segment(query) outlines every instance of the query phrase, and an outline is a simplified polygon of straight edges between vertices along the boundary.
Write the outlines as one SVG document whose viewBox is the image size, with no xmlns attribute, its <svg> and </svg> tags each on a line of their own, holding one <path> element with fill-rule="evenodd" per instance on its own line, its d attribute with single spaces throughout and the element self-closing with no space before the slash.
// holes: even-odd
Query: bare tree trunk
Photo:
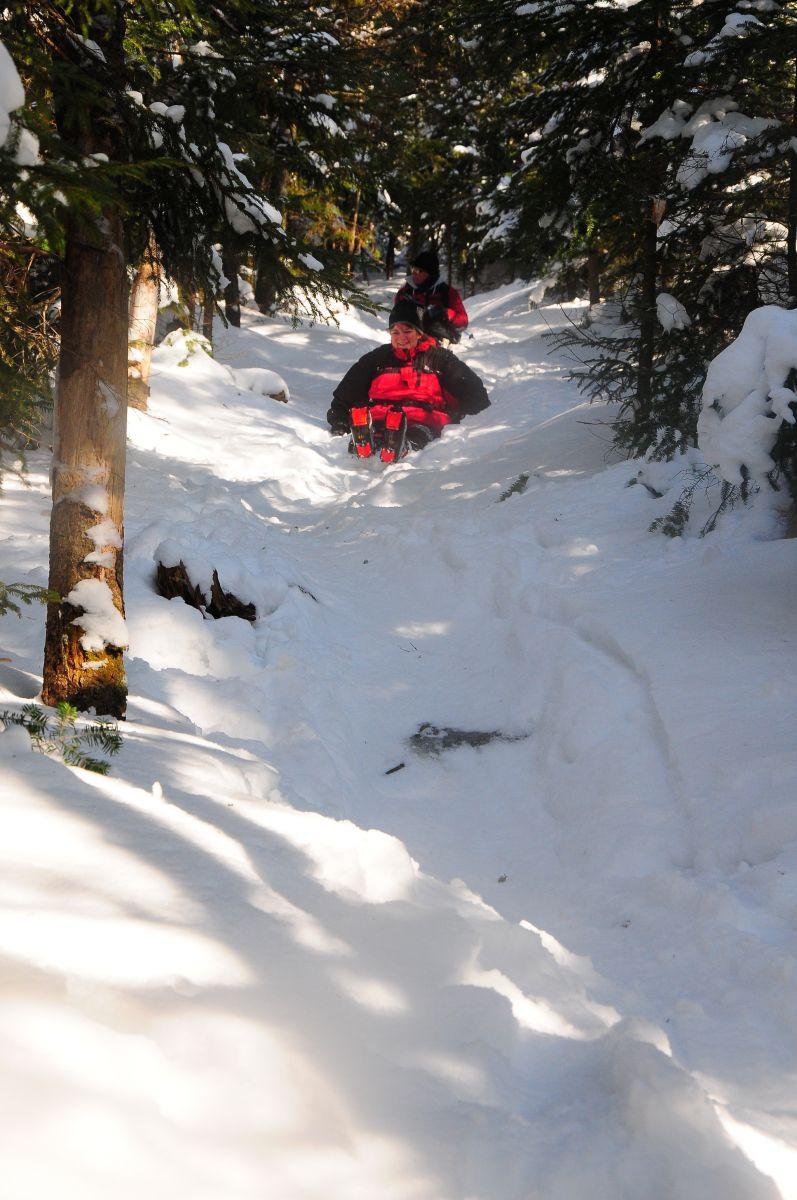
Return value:
<svg viewBox="0 0 797 1200">
<path fill-rule="evenodd" d="M 409 265 L 420 251 L 421 231 L 420 217 L 418 214 L 414 214 L 411 221 L 410 233 L 406 260 Z"/>
<path fill-rule="evenodd" d="M 43 700 L 47 705 L 67 701 L 80 709 L 124 717 L 127 693 L 122 651 L 126 641 L 123 619 L 123 515 L 127 402 L 127 277 L 122 249 L 123 233 L 120 212 L 108 210 L 92 244 L 73 228 L 68 234 L 63 275 L 59 379 L 55 419 L 52 477 L 53 503 L 50 531 L 50 586 L 62 599 L 48 606 L 44 663 Z"/>
<path fill-rule="evenodd" d="M 642 247 L 638 369 L 636 399 L 639 407 L 647 406 L 650 402 L 652 394 L 654 348 L 657 319 L 656 306 L 658 263 L 658 222 L 655 201 L 644 214 L 643 223 Z"/>
<path fill-rule="evenodd" d="M 395 266 L 395 244 L 396 240 L 394 232 L 390 231 L 388 235 L 388 242 L 385 260 L 385 278 L 390 281 L 393 277 Z"/>
<path fill-rule="evenodd" d="M 354 212 L 349 234 L 348 244 L 349 266 L 350 273 L 354 274 L 354 265 L 357 243 L 359 212 L 361 193 L 359 186 L 356 191 L 355 199 Z"/>
<path fill-rule="evenodd" d="M 158 310 L 160 273 L 158 249 L 152 234 L 150 236 L 147 249 L 134 279 L 131 291 L 128 336 L 128 405 L 146 412 L 149 393 L 149 382 L 151 359 L 154 342 Z"/>
<path fill-rule="evenodd" d="M 205 290 L 203 294 L 202 329 L 203 334 L 212 345 L 213 335 L 213 322 L 215 306 L 213 295 L 210 291 Z"/>
<path fill-rule="evenodd" d="M 278 292 L 273 251 L 267 250 L 259 253 L 256 264 L 256 273 L 254 289 L 255 301 L 261 313 L 267 314 L 271 312 L 276 302 Z M 278 161 L 275 165 L 267 185 L 263 193 L 283 210 L 283 224 L 287 226 L 288 218 L 284 211 L 283 199 L 288 180 L 288 170 Z M 283 136 L 287 138 L 291 137 L 290 127 L 283 128 Z"/>
<path fill-rule="evenodd" d="M 587 265 L 587 277 L 589 302 L 590 306 L 599 304 L 601 298 L 600 279 L 600 251 L 594 247 L 588 248 Z"/>
<path fill-rule="evenodd" d="M 238 256 L 229 247 L 224 247 L 222 257 L 223 271 L 229 282 L 224 290 L 225 308 L 225 314 L 229 324 L 239 329 L 241 323 L 241 311 L 239 287 L 238 281 L 239 265 Z"/>
<path fill-rule="evenodd" d="M 787 262 L 789 295 L 793 303 L 797 304 L 797 151 L 794 147 L 794 138 L 797 134 L 797 66 L 795 72 L 793 101 L 792 140 L 788 153 L 790 169 L 787 208 Z"/>
<path fill-rule="evenodd" d="M 255 300 L 261 313 L 268 314 L 272 309 L 277 297 L 277 291 L 272 254 L 268 252 L 258 255 L 255 285 Z"/>
<path fill-rule="evenodd" d="M 196 292 L 193 291 L 186 293 L 184 301 L 188 324 L 189 331 L 195 331 L 197 326 L 198 297 Z"/>
</svg>

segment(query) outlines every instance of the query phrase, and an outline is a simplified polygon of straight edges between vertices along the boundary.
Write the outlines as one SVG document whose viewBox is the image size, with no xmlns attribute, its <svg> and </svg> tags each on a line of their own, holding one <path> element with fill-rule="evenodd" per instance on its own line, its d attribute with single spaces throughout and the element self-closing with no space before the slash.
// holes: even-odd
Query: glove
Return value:
<svg viewBox="0 0 797 1200">
<path fill-rule="evenodd" d="M 327 415 L 327 420 L 330 426 L 330 431 L 332 436 L 347 435 L 350 431 L 348 416 L 332 409 L 330 409 Z"/>
</svg>

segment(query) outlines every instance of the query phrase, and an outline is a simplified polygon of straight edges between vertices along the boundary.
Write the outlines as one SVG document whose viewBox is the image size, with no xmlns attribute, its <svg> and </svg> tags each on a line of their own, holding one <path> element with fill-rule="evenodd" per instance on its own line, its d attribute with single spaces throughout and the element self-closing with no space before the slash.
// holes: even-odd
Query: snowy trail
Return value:
<svg viewBox="0 0 797 1200">
<path fill-rule="evenodd" d="M 785 718 L 794 691 L 788 606 L 741 584 L 759 560 L 784 587 L 797 562 L 783 543 L 666 545 L 645 532 L 657 508 L 643 488 L 625 488 L 636 467 L 611 464 L 601 415 L 583 407 L 540 337 L 556 310 L 527 311 L 528 288 L 510 287 L 473 302 L 475 336 L 462 352 L 492 385 L 494 407 L 396 469 L 365 471 L 324 428 L 331 388 L 350 362 L 380 338 L 378 321 L 344 313 L 340 330 L 296 328 L 247 313 L 243 331 L 219 331 L 219 362 L 158 350 L 151 414 L 132 413 L 126 556 L 131 698 L 124 750 L 109 779 L 87 779 L 0 738 L 9 829 L 8 878 L 0 928 L 7 983 L 0 996 L 11 1037 L 0 1039 L 0 1056 L 18 1102 L 3 1132 L 16 1197 L 94 1196 L 249 1200 L 267 1191 L 277 1200 L 378 1196 L 393 1200 L 604 1200 L 795 1197 L 795 903 L 794 753 L 766 759 L 771 800 L 746 816 L 737 742 L 745 721 L 733 694 L 741 671 L 764 698 L 755 732 Z M 258 622 L 213 621 L 152 591 L 154 554 L 164 540 L 258 606 Z M 24 577 L 34 545 L 44 566 L 47 507 L 42 476 L 6 494 L 30 515 L 21 544 L 4 508 L 2 577 Z M 0 667 L 7 699 L 35 694 L 40 615 L 0 625 L 13 665 Z M 528 737 L 419 758 L 406 743 L 422 721 Z M 695 613 L 721 593 L 744 607 L 756 657 L 735 652 L 736 615 L 722 632 L 732 653 L 714 657 Z M 223 363 L 280 371 L 292 389 L 287 407 L 236 388 Z M 498 499 L 523 474 L 525 492 Z"/>
</svg>

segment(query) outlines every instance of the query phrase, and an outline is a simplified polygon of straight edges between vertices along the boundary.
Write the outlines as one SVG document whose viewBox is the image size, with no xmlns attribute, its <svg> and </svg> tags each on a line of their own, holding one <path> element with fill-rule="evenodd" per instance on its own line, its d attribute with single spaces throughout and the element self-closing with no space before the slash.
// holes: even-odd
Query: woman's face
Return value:
<svg viewBox="0 0 797 1200">
<path fill-rule="evenodd" d="M 421 332 L 413 326 L 406 323 L 399 322 L 390 327 L 389 333 L 390 333 L 391 344 L 396 348 L 403 350 L 410 350 L 414 349 L 423 336 Z"/>
<path fill-rule="evenodd" d="M 429 272 L 419 267 L 413 267 L 411 270 L 411 277 L 415 287 L 420 287 L 424 285 L 429 278 Z"/>
</svg>

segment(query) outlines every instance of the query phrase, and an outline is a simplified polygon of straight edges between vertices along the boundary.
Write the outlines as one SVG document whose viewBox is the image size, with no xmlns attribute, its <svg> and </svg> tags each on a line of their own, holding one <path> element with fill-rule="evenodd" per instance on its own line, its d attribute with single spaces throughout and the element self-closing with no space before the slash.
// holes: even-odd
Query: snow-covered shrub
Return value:
<svg viewBox="0 0 797 1200">
<path fill-rule="evenodd" d="M 733 485 L 775 483 L 777 474 L 782 472 L 791 481 L 794 477 L 794 438 L 789 429 L 795 425 L 794 405 L 797 399 L 793 386 L 797 369 L 797 312 L 774 306 L 765 306 L 750 312 L 738 337 L 711 362 L 703 389 L 702 408 L 698 422 L 698 444 L 707 462 L 723 480 Z"/>
</svg>

